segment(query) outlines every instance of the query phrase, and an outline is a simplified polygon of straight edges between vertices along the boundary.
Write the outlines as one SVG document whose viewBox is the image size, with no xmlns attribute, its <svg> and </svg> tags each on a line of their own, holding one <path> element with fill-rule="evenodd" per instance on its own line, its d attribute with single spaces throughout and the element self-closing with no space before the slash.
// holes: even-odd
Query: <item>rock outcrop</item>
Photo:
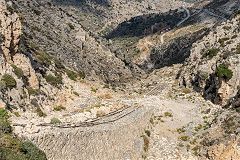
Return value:
<svg viewBox="0 0 240 160">
<path fill-rule="evenodd" d="M 190 56 L 185 63 L 181 73 L 182 83 L 188 87 L 193 87 L 197 91 L 202 92 L 205 98 L 219 104 L 223 105 L 227 105 L 229 101 L 237 95 L 240 85 L 239 76 L 240 78 L 239 52 L 240 41 L 239 32 L 239 28 L 238 24 L 240 16 L 236 16 L 236 17 L 226 22 L 219 26 L 208 35 L 202 39 L 193 44 L 191 51 Z"/>
<path fill-rule="evenodd" d="M 20 36 L 22 32 L 21 27 L 21 23 L 19 18 L 18 15 L 11 10 L 7 10 L 12 7 L 12 3 L 10 2 L 8 2 L 6 6 L 5 1 L 2 0 L 0 3 L 1 3 L 0 14 L 0 22 L 1 27 L 0 32 L 1 51 L 5 55 L 6 62 L 11 63 L 13 58 L 13 56 L 18 50 L 18 43 L 20 39 Z"/>
</svg>

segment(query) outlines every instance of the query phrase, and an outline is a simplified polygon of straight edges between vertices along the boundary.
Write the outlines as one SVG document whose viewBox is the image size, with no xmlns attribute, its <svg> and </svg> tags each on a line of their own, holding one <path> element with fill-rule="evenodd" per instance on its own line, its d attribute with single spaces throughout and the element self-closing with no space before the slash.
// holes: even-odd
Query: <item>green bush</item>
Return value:
<svg viewBox="0 0 240 160">
<path fill-rule="evenodd" d="M 237 35 L 234 35 L 230 38 L 233 39 L 237 38 Z"/>
<path fill-rule="evenodd" d="M 240 54 L 240 45 L 238 45 L 236 49 L 236 54 Z"/>
<path fill-rule="evenodd" d="M 3 133 L 7 134 L 5 133 L 11 133 L 12 132 L 12 128 L 10 124 L 7 120 L 4 120 L 0 119 L 0 134 Z"/>
<path fill-rule="evenodd" d="M 41 64 L 46 65 L 50 65 L 51 63 L 52 58 L 51 57 L 49 54 L 40 50 L 37 50 L 35 54 L 37 55 L 37 61 Z"/>
<path fill-rule="evenodd" d="M 37 113 L 37 115 L 40 117 L 44 117 L 48 116 L 44 113 L 43 112 L 40 107 L 37 107 L 37 111 L 36 109 Z"/>
<path fill-rule="evenodd" d="M 180 140 L 184 141 L 188 141 L 190 139 L 189 136 L 182 136 L 181 135 Z"/>
<path fill-rule="evenodd" d="M 15 151 L 12 149 L 6 148 L 3 146 L 1 147 L 0 148 L 0 159 L 3 160 L 27 160 L 25 155 L 23 155 L 25 154 L 20 152 Z"/>
<path fill-rule="evenodd" d="M 85 72 L 83 71 L 79 71 L 78 74 L 81 79 L 84 79 L 86 76 Z"/>
<path fill-rule="evenodd" d="M 59 106 L 54 107 L 54 110 L 57 111 L 65 110 L 67 108 L 61 105 Z"/>
<path fill-rule="evenodd" d="M 102 87 L 104 88 L 108 88 L 109 89 L 110 88 L 108 84 L 106 84 Z"/>
<path fill-rule="evenodd" d="M 92 92 L 96 93 L 98 91 L 95 89 L 91 89 Z"/>
<path fill-rule="evenodd" d="M 12 128 L 10 124 L 7 120 L 9 117 L 6 110 L 0 109 L 0 117 L 1 115 L 0 122 L 0 159 L 3 160 L 47 160 L 46 157 L 45 153 L 37 148 L 37 147 L 30 142 L 21 142 L 16 136 L 12 135 Z"/>
<path fill-rule="evenodd" d="M 52 118 L 50 123 L 53 124 L 58 124 L 62 122 L 57 118 Z"/>
<path fill-rule="evenodd" d="M 207 57 L 211 59 L 212 58 L 217 55 L 217 54 L 220 50 L 216 48 L 213 48 L 209 49 L 207 51 L 203 51 L 203 54 L 202 52 L 203 57 Z"/>
<path fill-rule="evenodd" d="M 21 150 L 24 154 L 25 152 L 26 158 L 26 159 L 31 160 L 47 160 L 45 153 L 36 147 L 35 145 L 28 141 L 24 142 L 21 145 L 20 151 Z"/>
<path fill-rule="evenodd" d="M 10 134 L 1 134 L 0 137 L 0 145 L 1 143 L 0 150 L 0 159 L 3 160 L 47 160 L 45 153 L 37 148 L 37 147 L 30 142 L 22 142 L 15 137 Z"/>
<path fill-rule="evenodd" d="M 37 90 L 33 89 L 34 88 L 27 86 L 29 87 L 26 87 L 28 91 L 28 94 L 31 95 L 36 95 L 38 93 Z"/>
<path fill-rule="evenodd" d="M 168 112 L 166 112 L 164 113 L 165 117 L 173 117 L 172 113 Z"/>
<path fill-rule="evenodd" d="M 229 40 L 230 39 L 226 37 L 224 38 L 219 39 L 218 43 L 219 42 L 222 48 L 223 47 L 225 46 L 225 41 Z"/>
<path fill-rule="evenodd" d="M 240 10 L 238 10 L 235 14 L 235 16 L 239 15 L 240 14 Z"/>
<path fill-rule="evenodd" d="M 34 43 L 30 43 L 29 46 L 31 49 L 37 51 L 35 50 L 39 50 L 39 47 Z"/>
<path fill-rule="evenodd" d="M 19 78 L 22 78 L 23 76 L 23 70 L 15 65 L 13 63 L 11 66 L 13 69 L 14 74 Z"/>
<path fill-rule="evenodd" d="M 1 80 L 5 82 L 6 83 L 6 87 L 10 88 L 10 89 L 15 87 L 16 86 L 16 82 L 14 78 L 10 75 L 9 74 L 5 74 L 3 75 Z"/>
<path fill-rule="evenodd" d="M 73 71 L 66 69 L 65 71 L 68 77 L 72 80 L 76 81 L 77 79 L 77 74 Z"/>
<path fill-rule="evenodd" d="M 61 61 L 55 58 L 54 60 L 55 64 L 58 69 L 65 69 L 65 67 L 61 62 Z"/>
<path fill-rule="evenodd" d="M 199 75 L 202 80 L 206 80 L 208 77 L 208 73 L 204 72 L 200 72 Z"/>
<path fill-rule="evenodd" d="M 73 25 L 70 23 L 68 23 L 69 28 L 73 30 L 74 29 L 75 29 L 74 25 Z"/>
<path fill-rule="evenodd" d="M 13 113 L 16 117 L 20 117 L 20 116 L 19 112 L 13 112 Z"/>
<path fill-rule="evenodd" d="M 231 26 L 224 26 L 223 29 L 228 30 L 232 29 L 231 28 Z"/>
<path fill-rule="evenodd" d="M 75 91 L 72 93 L 75 94 L 77 96 L 79 96 L 79 93 Z"/>
<path fill-rule="evenodd" d="M 149 137 L 150 137 L 151 133 L 149 130 L 145 130 L 146 135 Z"/>
<path fill-rule="evenodd" d="M 1 42 L 5 40 L 5 36 L 1 33 L 0 34 L 0 42 Z"/>
<path fill-rule="evenodd" d="M 216 69 L 216 75 L 219 77 L 223 77 L 227 79 L 231 79 L 233 75 L 233 74 L 232 70 L 228 69 L 227 65 L 223 64 L 219 65 Z"/>
<path fill-rule="evenodd" d="M 60 84 L 62 84 L 62 77 L 59 73 L 57 76 L 54 76 L 50 74 L 48 75 L 46 75 L 45 78 L 48 83 L 52 85 L 56 86 Z"/>
<path fill-rule="evenodd" d="M 3 120 L 7 120 L 10 116 L 8 114 L 7 110 L 0 108 L 0 119 Z"/>
<path fill-rule="evenodd" d="M 212 48 L 210 49 L 206 52 L 206 56 L 209 56 L 207 57 L 212 58 L 217 55 L 217 54 L 220 50 L 216 48 Z"/>
</svg>

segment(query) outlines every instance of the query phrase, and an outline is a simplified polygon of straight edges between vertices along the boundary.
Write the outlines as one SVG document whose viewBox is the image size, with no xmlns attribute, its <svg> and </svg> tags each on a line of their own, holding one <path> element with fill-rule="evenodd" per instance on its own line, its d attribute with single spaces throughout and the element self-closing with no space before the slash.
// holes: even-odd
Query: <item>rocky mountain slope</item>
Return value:
<svg viewBox="0 0 240 160">
<path fill-rule="evenodd" d="M 1 128 L 0 155 L 6 159 L 10 159 L 6 153 L 14 152 L 27 159 L 31 150 L 40 154 L 40 159 L 113 159 L 239 159 L 239 134 L 240 68 L 239 64 L 240 42 L 239 34 L 240 8 L 239 1 L 232 0 L 190 2 L 164 0 L 160 1 L 110 1 L 44 0 L 36 1 L 20 0 L 10 1 L 0 0 L 0 122 Z M 31 143 L 20 142 L 28 139 L 45 152 L 46 156 Z"/>
</svg>

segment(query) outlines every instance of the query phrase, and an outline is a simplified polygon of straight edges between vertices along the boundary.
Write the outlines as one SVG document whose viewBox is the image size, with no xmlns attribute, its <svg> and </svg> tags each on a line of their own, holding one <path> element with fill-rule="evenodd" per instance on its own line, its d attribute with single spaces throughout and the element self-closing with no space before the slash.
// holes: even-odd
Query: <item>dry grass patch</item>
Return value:
<svg viewBox="0 0 240 160">
<path fill-rule="evenodd" d="M 96 114 L 97 117 L 101 117 L 105 115 L 106 114 L 104 110 L 98 110 Z"/>
<path fill-rule="evenodd" d="M 104 99 L 112 99 L 113 98 L 111 94 L 107 93 L 105 94 L 103 94 L 99 95 L 99 98 Z"/>
</svg>

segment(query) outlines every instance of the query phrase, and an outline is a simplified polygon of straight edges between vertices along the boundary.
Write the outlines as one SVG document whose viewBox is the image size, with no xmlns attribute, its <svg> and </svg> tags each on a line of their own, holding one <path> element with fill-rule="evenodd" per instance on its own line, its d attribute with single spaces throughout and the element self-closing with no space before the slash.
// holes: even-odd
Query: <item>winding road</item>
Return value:
<svg viewBox="0 0 240 160">
<path fill-rule="evenodd" d="M 187 12 L 187 17 L 180 21 L 177 25 L 177 27 L 178 27 L 187 20 L 191 17 L 190 11 L 184 6 L 181 7 Z M 160 38 L 162 45 L 164 42 L 164 37 L 168 32 L 173 30 L 174 29 L 176 28 L 173 28 L 173 29 L 166 32 L 163 34 L 162 35 Z"/>
</svg>

